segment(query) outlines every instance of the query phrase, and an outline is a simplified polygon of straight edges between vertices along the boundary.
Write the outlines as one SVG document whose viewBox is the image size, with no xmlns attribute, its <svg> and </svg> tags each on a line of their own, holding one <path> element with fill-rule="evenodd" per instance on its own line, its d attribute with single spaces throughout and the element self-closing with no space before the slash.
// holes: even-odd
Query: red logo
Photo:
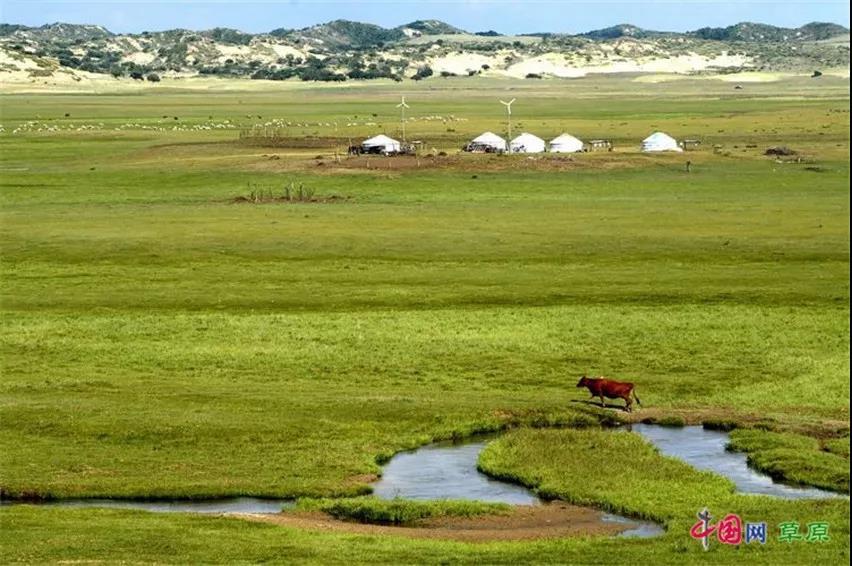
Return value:
<svg viewBox="0 0 852 566">
<path fill-rule="evenodd" d="M 714 532 L 717 538 L 720 543 L 731 545 L 738 545 L 742 543 L 743 537 L 743 524 L 741 518 L 735 514 L 728 514 L 716 524 L 711 523 L 712 516 L 706 508 L 697 514 L 699 521 L 693 525 L 690 531 L 690 536 L 696 540 L 700 540 L 705 550 L 709 550 L 709 541 Z"/>
</svg>

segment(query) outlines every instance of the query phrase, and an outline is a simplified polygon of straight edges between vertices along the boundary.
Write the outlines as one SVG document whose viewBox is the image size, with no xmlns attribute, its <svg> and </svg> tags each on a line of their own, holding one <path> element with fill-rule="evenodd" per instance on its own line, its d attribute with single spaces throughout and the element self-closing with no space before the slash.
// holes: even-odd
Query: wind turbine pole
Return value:
<svg viewBox="0 0 852 566">
<path fill-rule="evenodd" d="M 402 138 L 403 142 L 406 142 L 405 119 L 405 109 L 409 107 L 406 103 L 404 96 L 402 96 L 401 103 L 396 106 L 401 109 Z"/>
<path fill-rule="evenodd" d="M 511 153 L 512 128 L 511 123 L 511 107 L 512 103 L 517 99 L 514 98 L 508 102 L 500 101 L 504 105 L 505 105 L 507 109 L 508 123 L 508 133 L 509 141 L 508 152 Z"/>
</svg>

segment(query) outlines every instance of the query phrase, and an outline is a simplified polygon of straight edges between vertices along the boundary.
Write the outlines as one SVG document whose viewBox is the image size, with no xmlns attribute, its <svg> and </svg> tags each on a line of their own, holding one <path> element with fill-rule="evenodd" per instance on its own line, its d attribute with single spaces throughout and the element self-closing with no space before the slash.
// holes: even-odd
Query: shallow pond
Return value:
<svg viewBox="0 0 852 566">
<path fill-rule="evenodd" d="M 451 499 L 463 499 L 506 503 L 516 505 L 532 505 L 540 502 L 537 496 L 525 487 L 493 479 L 477 470 L 478 456 L 488 442 L 484 437 L 475 440 L 458 443 L 446 442 L 434 443 L 412 451 L 398 453 L 383 467 L 382 476 L 372 487 L 375 496 L 384 499 L 400 498 L 418 500 Z"/>
<path fill-rule="evenodd" d="M 759 494 L 788 499 L 829 498 L 842 496 L 840 494 L 811 487 L 798 487 L 775 482 L 771 477 L 748 467 L 746 453 L 728 451 L 729 434 L 725 432 L 705 429 L 701 426 L 669 427 L 646 424 L 635 424 L 630 426 L 630 430 L 640 434 L 655 445 L 665 455 L 675 457 L 682 460 L 696 468 L 713 472 L 723 476 L 734 482 L 738 491 L 750 494 Z"/>
</svg>

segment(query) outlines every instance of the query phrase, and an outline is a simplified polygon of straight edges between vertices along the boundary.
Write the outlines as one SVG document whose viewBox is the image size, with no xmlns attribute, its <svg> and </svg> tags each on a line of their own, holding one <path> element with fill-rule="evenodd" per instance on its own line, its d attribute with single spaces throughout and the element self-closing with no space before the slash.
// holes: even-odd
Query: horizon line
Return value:
<svg viewBox="0 0 852 566">
<path fill-rule="evenodd" d="M 415 22 L 436 21 L 453 27 L 465 33 L 472 34 L 484 32 L 495 32 L 504 37 L 549 34 L 576 36 L 620 26 L 632 26 L 643 31 L 664 33 L 681 34 L 689 33 L 703 29 L 722 29 L 742 24 L 751 24 L 764 25 L 780 29 L 797 29 L 812 24 L 831 24 L 840 26 L 848 30 L 848 22 L 825 21 L 813 20 L 805 22 L 794 28 L 755 21 L 743 20 L 723 26 L 706 26 L 684 31 L 673 31 L 661 29 L 645 28 L 626 22 L 620 22 L 582 32 L 573 33 L 569 32 L 537 31 L 505 34 L 492 29 L 473 31 L 462 28 L 443 20 L 436 18 L 421 18 L 391 27 L 385 27 L 380 24 L 343 18 L 338 18 L 316 23 L 305 27 L 295 28 L 280 27 L 260 32 L 247 32 L 240 29 L 223 26 L 216 26 L 202 29 L 177 27 L 156 30 L 148 29 L 137 32 L 113 32 L 105 25 L 94 23 L 86 23 L 82 24 L 63 21 L 46 22 L 39 25 L 31 25 L 0 21 L 0 25 L 17 25 L 32 29 L 55 25 L 97 26 L 115 35 L 137 35 L 145 33 L 158 33 L 181 30 L 195 32 L 209 31 L 215 29 L 231 29 L 247 35 L 267 35 L 273 31 L 283 29 L 294 31 L 304 30 L 338 21 L 344 21 L 362 24 L 373 25 L 386 30 L 398 29 Z M 538 3 L 550 3 L 554 0 L 532 0 Z M 274 0 L 266 2 L 262 0 L 251 0 L 260 3 L 273 3 Z M 67 3 L 52 0 L 42 3 Z M 705 3 L 707 0 L 701 0 L 695 3 Z M 138 3 L 145 3 L 149 0 L 140 1 Z M 661 2 L 675 3 L 667 0 Z M 455 35 L 453 34 L 435 34 L 439 35 Z M 136 3 L 135 0 L 127 3 Z M 385 0 L 379 0 L 380 4 Z"/>
</svg>

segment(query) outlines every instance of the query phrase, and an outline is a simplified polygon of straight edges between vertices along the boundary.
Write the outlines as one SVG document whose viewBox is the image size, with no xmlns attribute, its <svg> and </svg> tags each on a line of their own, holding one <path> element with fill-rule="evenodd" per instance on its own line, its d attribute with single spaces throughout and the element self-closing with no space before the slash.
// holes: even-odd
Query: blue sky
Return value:
<svg viewBox="0 0 852 566">
<path fill-rule="evenodd" d="M 650 29 L 684 31 L 706 26 L 724 26 L 743 21 L 754 21 L 793 28 L 811 21 L 829 21 L 849 26 L 850 11 L 847 2 L 838 0 L 804 1 L 772 0 L 744 1 L 675 0 L 600 0 L 596 1 L 556 0 L 463 0 L 459 1 L 423 0 L 350 0 L 104 0 L 98 1 L 56 0 L 0 0 L 0 21 L 34 26 L 55 22 L 100 24 L 115 32 L 155 31 L 174 28 L 205 29 L 220 26 L 256 33 L 278 28 L 301 28 L 335 19 L 349 19 L 391 27 L 417 19 L 439 19 L 470 31 L 496 30 L 502 33 L 560 32 L 575 33 L 622 23 L 629 23 Z"/>
</svg>

